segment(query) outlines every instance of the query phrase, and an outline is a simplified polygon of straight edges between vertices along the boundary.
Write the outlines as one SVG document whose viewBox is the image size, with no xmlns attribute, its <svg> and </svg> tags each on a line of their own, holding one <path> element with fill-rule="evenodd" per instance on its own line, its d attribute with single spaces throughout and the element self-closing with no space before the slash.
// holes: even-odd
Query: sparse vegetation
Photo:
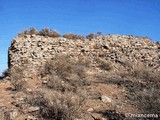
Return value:
<svg viewBox="0 0 160 120">
<path fill-rule="evenodd" d="M 24 73 L 24 68 L 16 67 L 14 67 L 10 69 L 8 75 L 9 73 L 10 79 L 10 81 L 13 87 L 13 90 L 17 91 L 21 91 L 21 90 L 25 89 L 25 83 L 26 83 L 24 79 L 23 80 L 24 75 L 23 71 Z"/>
<path fill-rule="evenodd" d="M 158 43 L 152 43 L 149 41 L 145 41 L 141 38 L 136 38 L 130 35 L 130 36 L 110 35 L 106 37 L 100 32 L 96 34 L 92 33 L 85 37 L 80 35 L 72 34 L 64 34 L 63 38 L 53 39 L 47 37 L 60 37 L 61 35 L 56 31 L 52 31 L 51 29 L 45 28 L 38 32 L 35 28 L 30 28 L 30 30 L 26 30 L 19 34 L 22 37 L 13 40 L 9 53 L 9 69 L 5 71 L 1 77 L 0 88 L 2 95 L 0 98 L 0 102 L 6 106 L 9 104 L 16 109 L 18 115 L 22 113 L 25 117 L 24 119 L 56 120 L 70 120 L 83 119 L 87 120 L 94 119 L 108 119 L 121 120 L 125 119 L 124 113 L 123 115 L 120 111 L 134 113 L 146 113 L 160 114 L 160 84 L 159 53 L 157 56 L 158 48 L 157 50 Z M 75 43 L 71 40 L 71 45 L 65 38 L 76 40 Z M 13 113 L 10 112 L 16 112 L 9 109 L 8 115 Z M 44 38 L 49 41 L 39 41 Z M 134 47 L 134 42 L 138 45 Z M 6 103 L 5 98 L 9 98 Z M 96 41 L 87 41 L 92 39 Z M 31 44 L 27 44 L 28 40 Z M 0 112 L 4 110 L 0 108 Z M 23 40 L 19 43 L 18 43 L 21 39 Z M 79 41 L 79 39 L 83 40 L 85 41 Z M 143 48 L 143 41 L 145 46 Z M 118 41 L 119 38 L 122 41 Z M 138 46 L 139 42 L 141 45 Z M 126 39 L 130 42 L 124 40 Z M 15 119 L 20 119 L 16 117 Z"/>
<path fill-rule="evenodd" d="M 76 40 L 77 39 L 84 40 L 86 38 L 84 36 L 71 33 L 67 34 L 64 34 L 63 37 L 69 39 Z"/>
<path fill-rule="evenodd" d="M 51 60 L 47 62 L 46 63 L 44 68 L 42 72 L 41 73 L 42 77 L 45 76 L 49 77 L 48 78 L 48 87 L 51 88 L 62 91 L 66 91 L 70 90 L 74 91 L 79 86 L 81 86 L 89 84 L 85 79 L 86 75 L 86 71 L 89 66 L 89 62 L 86 61 L 88 60 L 83 60 L 79 59 L 76 61 L 70 58 L 70 56 L 66 55 L 58 55 Z M 63 85 L 63 83 L 64 81 L 65 85 Z"/>
<path fill-rule="evenodd" d="M 160 113 L 160 110 L 158 106 L 160 106 L 160 102 L 159 98 L 160 94 L 160 75 L 159 71 L 152 71 L 150 68 L 146 67 L 142 64 L 140 64 L 137 68 L 137 66 L 133 68 L 133 71 L 128 74 L 135 78 L 136 82 L 135 80 L 136 84 L 131 83 L 133 84 L 129 87 L 130 86 L 126 86 L 129 90 L 129 92 L 127 96 L 131 96 L 129 95 L 133 96 L 128 98 L 131 98 L 131 103 L 132 103 L 138 108 L 143 112 L 141 113 Z M 141 82 L 138 82 L 139 80 L 141 80 Z"/>
<path fill-rule="evenodd" d="M 101 32 L 97 32 L 97 36 L 103 36 L 103 33 Z"/>
<path fill-rule="evenodd" d="M 130 104 L 133 105 L 141 111 L 141 113 L 151 114 L 159 114 L 160 112 L 160 107 L 159 109 L 160 103 L 159 97 L 160 95 L 160 75 L 159 71 L 153 71 L 149 68 L 143 65 L 144 64 L 140 64 L 138 65 L 136 64 L 132 66 L 137 66 L 135 67 L 130 67 L 130 71 L 127 71 L 123 77 L 121 78 L 120 79 L 117 75 L 117 78 L 104 78 L 104 76 L 100 76 L 100 78 L 98 78 L 107 84 L 115 84 L 119 86 L 122 86 L 126 88 L 126 97 Z M 154 120 L 154 117 L 153 119 Z M 156 117 L 155 119 L 156 120 Z"/>
<path fill-rule="evenodd" d="M 51 30 L 47 28 L 43 28 L 42 30 L 38 32 L 38 35 L 45 36 L 51 36 Z"/>
<path fill-rule="evenodd" d="M 145 88 L 144 87 L 142 91 L 135 91 L 134 98 L 134 102 L 135 104 L 142 112 L 147 113 L 156 113 L 154 114 L 160 113 L 160 107 L 159 109 L 160 103 L 159 97 L 160 95 L 160 89 L 155 86 L 160 86 L 160 84 L 158 83 L 159 85 L 156 85 L 157 83 L 150 85 L 152 83 L 148 84 L 147 84 Z"/>
<path fill-rule="evenodd" d="M 9 70 L 7 68 L 4 72 L 3 70 L 2 76 L 1 74 L 0 79 L 2 79 L 8 76 L 9 74 Z"/>
<path fill-rule="evenodd" d="M 68 33 L 70 34 L 64 34 L 63 37 L 69 39 L 77 39 L 77 35 L 72 33 Z"/>
<path fill-rule="evenodd" d="M 94 33 L 91 33 L 86 36 L 86 38 L 90 40 L 91 40 L 97 37 L 96 36 Z"/>
<path fill-rule="evenodd" d="M 150 77 L 152 77 L 151 73 L 152 75 L 152 73 L 150 69 L 142 65 L 137 66 L 139 67 L 136 66 L 134 67 L 132 72 L 129 74 L 134 75 L 132 76 L 138 79 L 146 79 L 147 80 L 148 79 L 149 81 Z"/>
<path fill-rule="evenodd" d="M 74 119 L 79 116 L 81 105 L 83 101 L 80 101 L 80 98 L 77 96 L 71 94 L 71 93 L 69 94 L 59 95 L 57 94 L 56 96 L 52 96 L 48 95 L 47 94 L 46 99 L 48 99 L 47 105 L 45 110 L 45 107 L 42 111 L 42 115 L 48 118 L 49 117 L 56 117 L 58 118 L 54 118 L 58 120 L 59 119 L 63 119 L 70 120 Z M 50 106 L 49 103 L 51 103 L 52 100 L 52 104 Z M 49 96 L 50 96 L 50 100 L 47 98 L 49 98 Z M 51 114 L 48 114 L 49 113 Z"/>
<path fill-rule="evenodd" d="M 160 76 L 159 72 L 154 72 L 149 70 L 148 69 L 149 73 L 147 71 L 147 74 L 145 69 L 144 76 L 140 75 L 140 77 L 142 76 L 145 81 L 144 82 L 144 87 L 142 88 L 143 87 L 139 88 L 143 90 L 137 91 L 139 90 L 135 90 L 134 89 L 135 93 L 134 95 L 136 104 L 139 108 L 140 109 L 145 113 L 160 113 L 160 108 L 157 106 L 160 106 L 160 102 L 159 98 L 160 94 Z"/>
<path fill-rule="evenodd" d="M 85 40 L 85 37 L 82 35 L 78 35 L 77 34 L 76 39 L 82 40 Z"/>
<path fill-rule="evenodd" d="M 19 33 L 18 34 L 19 37 L 24 37 L 24 36 L 29 34 L 29 31 L 25 29 L 25 30 Z"/>
<path fill-rule="evenodd" d="M 36 96 L 38 97 L 32 98 L 29 100 L 27 101 L 33 106 L 39 106 L 41 108 L 39 112 L 39 117 L 43 118 L 44 119 L 61 120 L 72 120 L 81 117 L 81 107 L 83 106 L 84 98 L 82 98 L 78 96 L 73 93 L 67 93 L 61 94 L 58 92 L 50 90 L 46 90 L 44 89 L 40 91 L 39 95 Z"/>
<path fill-rule="evenodd" d="M 37 34 L 37 30 L 33 27 L 31 29 L 30 27 L 29 33 L 30 35 Z"/>
<path fill-rule="evenodd" d="M 111 62 L 108 61 L 103 58 L 97 58 L 96 60 L 99 65 L 100 68 L 104 70 L 108 70 L 106 71 L 112 70 L 112 66 Z"/>
<path fill-rule="evenodd" d="M 55 38 L 56 37 L 60 37 L 61 35 L 56 31 L 52 31 L 51 29 L 45 28 L 43 29 L 37 33 L 38 35 L 51 37 Z"/>
<path fill-rule="evenodd" d="M 33 27 L 32 26 L 29 30 L 25 29 L 24 31 L 19 33 L 18 36 L 33 35 L 33 34 L 42 36 L 46 36 L 55 38 L 57 37 L 61 37 L 61 34 L 58 32 L 54 30 L 54 31 L 48 28 L 43 28 L 42 30 L 38 31 Z M 72 33 L 67 33 L 62 36 L 65 38 L 75 40 L 80 39 L 78 40 L 83 40 L 87 39 L 90 40 L 94 39 L 98 36 L 103 36 L 102 32 L 97 32 L 97 34 L 91 33 L 85 36 Z"/>
<path fill-rule="evenodd" d="M 56 38 L 57 37 L 61 37 L 60 33 L 56 31 L 51 31 L 53 30 L 46 28 L 41 29 L 43 30 L 38 31 L 33 27 L 31 28 L 29 29 L 31 30 L 25 30 L 17 35 L 20 36 L 31 35 L 36 34 L 34 35 L 46 36 Z"/>
<path fill-rule="evenodd" d="M 64 55 L 63 54 L 55 56 L 52 60 L 51 60 L 47 62 L 46 63 L 40 74 L 42 78 L 46 78 L 47 82 L 46 86 L 42 87 L 42 89 L 38 90 L 36 97 L 31 96 L 31 98 L 27 100 L 30 105 L 34 106 L 38 106 L 40 107 L 40 111 L 39 112 L 38 117 L 45 119 L 62 120 L 73 120 L 77 118 L 82 118 L 81 112 L 81 108 L 82 108 L 87 98 L 86 94 L 82 93 L 82 89 L 86 89 L 83 87 L 88 84 L 85 79 L 86 75 L 86 71 L 89 66 L 89 62 L 85 59 L 81 58 L 75 60 L 68 55 Z"/>
</svg>

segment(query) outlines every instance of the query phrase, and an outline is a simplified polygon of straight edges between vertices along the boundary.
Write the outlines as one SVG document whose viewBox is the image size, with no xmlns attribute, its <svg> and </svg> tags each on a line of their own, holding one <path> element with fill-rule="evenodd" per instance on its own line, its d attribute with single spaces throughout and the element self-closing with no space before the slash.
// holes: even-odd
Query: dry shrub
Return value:
<svg viewBox="0 0 160 120">
<path fill-rule="evenodd" d="M 27 100 L 25 100 L 26 102 L 27 103 L 31 105 L 32 106 L 40 106 L 41 107 L 45 105 L 46 101 L 43 96 L 43 93 L 39 91 L 34 91 L 36 92 L 29 97 L 25 99 Z"/>
<path fill-rule="evenodd" d="M 60 37 L 61 36 L 59 32 L 55 31 L 51 31 L 53 30 L 47 28 L 43 28 L 42 30 L 37 32 L 36 34 L 39 35 L 43 36 L 54 37 L 55 38 L 56 37 Z"/>
<path fill-rule="evenodd" d="M 63 37 L 69 39 L 76 39 L 77 35 L 72 33 L 68 33 L 70 34 L 64 34 Z"/>
<path fill-rule="evenodd" d="M 114 81 L 113 77 L 110 81 L 105 81 L 108 83 L 117 84 L 117 85 L 126 87 L 127 92 L 126 96 L 130 103 L 140 110 L 142 113 L 155 114 L 159 114 L 160 112 L 160 98 L 159 100 L 160 92 L 160 71 L 156 71 L 144 65 L 139 63 L 140 64 L 135 64 L 133 65 L 133 69 L 130 69 L 130 71 L 124 71 L 122 72 L 126 74 L 123 75 L 123 80 L 116 78 Z M 133 79 L 134 77 L 134 80 L 127 80 L 129 79 Z M 132 68 L 131 66 L 130 68 Z"/>
<path fill-rule="evenodd" d="M 47 85 L 48 87 L 58 91 L 61 90 L 59 91 L 63 91 L 62 81 L 60 77 L 59 79 L 59 77 L 55 75 L 50 75 L 52 76 L 49 76 Z"/>
<path fill-rule="evenodd" d="M 75 91 L 75 89 L 69 84 L 61 79 L 59 76 L 55 75 L 52 75 L 48 77 L 48 81 L 47 84 L 46 84 L 49 89 L 52 89 L 60 92 Z"/>
<path fill-rule="evenodd" d="M 149 79 L 151 76 L 151 70 L 150 69 L 143 66 L 135 66 L 137 67 L 133 68 L 133 70 L 131 74 L 133 75 L 133 77 L 141 79 Z"/>
<path fill-rule="evenodd" d="M 155 71 L 153 70 L 149 67 L 142 64 L 138 64 L 134 65 L 133 69 L 129 71 L 128 75 L 129 75 L 137 79 L 141 79 L 146 81 L 144 82 L 158 81 L 160 76 L 160 72 L 159 71 Z"/>
<path fill-rule="evenodd" d="M 37 30 L 33 27 L 31 29 L 30 27 L 29 33 L 30 35 L 37 34 Z"/>
<path fill-rule="evenodd" d="M 54 61 L 50 61 L 53 62 L 54 66 L 54 70 L 55 70 L 57 75 L 61 77 L 63 79 L 65 79 L 71 75 L 73 71 L 74 66 L 73 62 L 74 63 L 73 59 L 72 61 L 69 55 L 58 55 L 60 56 L 56 56 L 53 60 Z"/>
<path fill-rule="evenodd" d="M 53 32 L 51 30 L 47 28 L 43 28 L 42 30 L 37 33 L 38 35 L 45 36 L 51 36 L 51 32 Z"/>
<path fill-rule="evenodd" d="M 134 68 L 133 67 L 134 63 L 131 61 L 125 58 L 121 58 L 120 60 L 116 60 L 116 62 L 120 64 L 124 67 L 130 70 Z"/>
<path fill-rule="evenodd" d="M 0 77 L 0 79 L 2 79 L 8 76 L 9 76 L 9 70 L 7 68 L 6 71 L 5 69 Z"/>
<path fill-rule="evenodd" d="M 55 65 L 53 61 L 52 62 L 50 61 L 46 61 L 45 66 L 44 64 L 44 68 L 42 68 L 42 71 L 40 73 L 41 77 L 50 76 L 55 73 L 54 67 Z"/>
<path fill-rule="evenodd" d="M 76 61 L 72 59 L 71 58 L 69 55 L 57 55 L 57 56 L 53 58 L 54 59 L 50 61 L 45 64 L 45 72 L 46 70 L 49 74 L 56 73 L 56 76 L 57 74 L 60 78 L 65 79 L 68 77 L 69 77 L 73 74 L 76 75 L 81 78 L 83 78 L 87 75 L 85 74 L 89 63 L 87 61 L 83 61 L 79 59 L 79 60 Z"/>
<path fill-rule="evenodd" d="M 141 88 L 136 89 L 132 89 L 132 98 L 131 102 L 138 108 L 143 112 L 141 113 L 155 114 L 159 114 L 160 112 L 160 97 L 159 99 L 160 93 L 160 79 L 159 77 L 159 81 L 155 81 L 153 80 L 155 79 L 151 79 L 154 81 L 151 82 L 149 82 L 145 84 L 143 84 L 143 88 L 141 84 L 140 87 Z"/>
<path fill-rule="evenodd" d="M 64 34 L 63 37 L 69 39 L 75 40 L 76 39 L 84 40 L 85 39 L 84 36 L 71 33 L 67 33 L 69 34 Z"/>
<path fill-rule="evenodd" d="M 138 81 L 136 86 L 132 84 L 132 87 L 130 87 L 130 93 L 132 97 L 130 98 L 132 98 L 131 102 L 144 113 L 150 113 L 155 114 L 160 113 L 160 98 L 159 100 L 160 92 L 160 72 L 158 71 L 154 71 L 149 68 L 144 66 L 145 65 L 140 65 L 133 69 L 133 71 L 129 74 L 136 78 L 137 81 L 140 80 L 144 81 L 142 83 Z"/>
<path fill-rule="evenodd" d="M 56 37 L 61 37 L 60 33 L 56 31 L 51 31 L 53 30 L 46 28 L 41 29 L 43 30 L 38 31 L 33 27 L 31 28 L 29 29 L 31 30 L 25 30 L 17 35 L 20 36 L 31 35 L 35 34 L 36 35 L 46 36 L 55 38 Z"/>
<path fill-rule="evenodd" d="M 22 37 L 26 35 L 30 35 L 37 34 L 37 30 L 33 27 L 32 26 L 29 30 L 25 29 L 23 32 L 17 33 L 19 34 L 17 35 Z"/>
<path fill-rule="evenodd" d="M 103 33 L 101 32 L 97 32 L 97 36 L 103 36 Z"/>
<path fill-rule="evenodd" d="M 91 33 L 87 35 L 86 38 L 90 40 L 97 38 L 95 37 L 97 36 L 93 33 Z"/>
<path fill-rule="evenodd" d="M 159 100 L 160 93 L 160 89 L 155 87 L 155 85 L 149 85 L 148 87 L 150 88 L 145 87 L 147 88 L 143 89 L 143 91 L 136 91 L 135 95 L 134 96 L 134 100 L 136 107 L 140 109 L 143 113 L 153 113 L 151 114 L 155 113 L 154 114 L 158 113 L 159 115 L 160 111 L 160 98 Z M 160 85 L 159 86 L 160 88 Z"/>
<path fill-rule="evenodd" d="M 18 34 L 19 37 L 24 37 L 25 35 L 29 35 L 29 31 L 25 29 L 25 30 L 19 33 Z"/>
<path fill-rule="evenodd" d="M 112 66 L 111 62 L 108 61 L 102 58 L 97 58 L 96 60 L 99 65 L 100 68 L 105 70 L 109 71 L 113 69 Z"/>
<path fill-rule="evenodd" d="M 85 40 L 85 37 L 82 35 L 78 35 L 77 34 L 76 39 L 82 40 Z"/>
<path fill-rule="evenodd" d="M 156 72 L 152 72 L 152 74 L 151 81 L 155 83 L 155 82 L 158 83 L 160 82 L 160 71 L 154 71 Z"/>
<path fill-rule="evenodd" d="M 39 106 L 41 108 L 40 110 L 39 117 L 43 118 L 43 119 L 60 120 L 72 120 L 77 118 L 81 116 L 81 108 L 84 103 L 84 98 L 78 96 L 72 93 L 67 92 L 67 93 L 62 94 L 58 92 L 46 89 L 43 89 L 39 90 L 39 92 L 40 94 L 34 100 L 32 97 L 32 101 L 30 100 L 31 105 L 35 106 Z"/>
<path fill-rule="evenodd" d="M 53 31 L 51 32 L 49 37 L 54 37 L 52 38 L 61 37 L 60 33 L 56 31 Z"/>
<path fill-rule="evenodd" d="M 12 67 L 9 71 L 9 73 L 10 81 L 13 87 L 13 90 L 19 91 L 24 89 L 25 87 L 25 83 L 26 83 L 23 79 L 24 72 L 24 68 L 16 67 Z"/>
<path fill-rule="evenodd" d="M 42 72 L 41 71 L 41 76 L 43 77 L 47 77 L 48 83 L 48 87 L 56 90 L 63 91 L 75 91 L 77 87 L 78 87 L 86 85 L 90 85 L 88 84 L 90 83 L 85 80 L 86 76 L 86 71 L 89 66 L 89 62 L 87 60 L 81 59 L 76 60 L 72 59 L 69 55 L 57 55 L 51 60 L 47 62 L 46 63 Z"/>
<path fill-rule="evenodd" d="M 38 35 L 51 37 L 56 38 L 57 37 L 61 37 L 60 33 L 56 31 L 52 31 L 51 29 L 45 28 L 43 29 L 37 33 Z"/>
<path fill-rule="evenodd" d="M 42 116 L 45 118 L 51 118 L 57 120 L 64 120 L 62 119 L 68 120 L 72 120 L 79 116 L 80 110 L 79 112 L 80 107 L 80 103 L 78 102 L 80 102 L 78 97 L 76 98 L 75 98 L 71 95 L 70 94 L 60 95 L 59 93 L 57 94 L 53 93 L 55 94 L 48 94 L 50 95 L 45 94 L 46 96 L 45 95 L 46 103 L 46 107 L 43 108 L 41 112 Z"/>
<path fill-rule="evenodd" d="M 132 65 L 130 61 L 127 61 L 120 64 L 124 65 L 123 66 L 127 68 L 126 71 L 123 71 L 118 73 L 121 77 L 126 78 L 132 78 L 132 79 L 134 78 L 136 80 L 141 80 L 145 82 L 158 81 L 160 77 L 160 72 L 158 71 L 153 70 L 151 67 L 147 66 L 146 66 L 142 63 L 133 63 Z"/>
</svg>

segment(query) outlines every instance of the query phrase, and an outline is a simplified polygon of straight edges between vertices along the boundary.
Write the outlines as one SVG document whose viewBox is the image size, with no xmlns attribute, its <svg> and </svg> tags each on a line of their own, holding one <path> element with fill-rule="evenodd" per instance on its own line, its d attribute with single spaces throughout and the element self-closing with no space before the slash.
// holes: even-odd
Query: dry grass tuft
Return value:
<svg viewBox="0 0 160 120">
<path fill-rule="evenodd" d="M 38 92 L 37 97 L 33 98 L 29 101 L 32 106 L 40 106 L 39 117 L 44 119 L 61 120 L 72 120 L 81 117 L 81 110 L 82 106 L 84 103 L 85 98 L 79 96 L 74 94 L 74 93 L 69 92 L 63 93 L 63 94 L 56 91 L 46 89 L 42 89 Z"/>
<path fill-rule="evenodd" d="M 77 39 L 84 40 L 86 38 L 82 35 L 79 35 L 71 33 L 67 33 L 69 34 L 64 34 L 63 37 L 69 39 L 76 40 Z"/>
<path fill-rule="evenodd" d="M 97 36 L 93 33 L 88 34 L 86 37 L 89 41 L 90 40 L 97 38 L 95 37 Z"/>
<path fill-rule="evenodd" d="M 42 36 L 46 36 L 56 38 L 57 37 L 61 37 L 60 33 L 56 31 L 51 31 L 53 30 L 46 28 L 41 29 L 43 30 L 38 31 L 33 27 L 31 28 L 29 29 L 31 30 L 25 30 L 17 35 L 21 37 L 22 37 L 26 35 L 33 35 L 33 34 Z"/>
<path fill-rule="evenodd" d="M 57 93 L 48 93 L 50 94 L 45 94 L 45 96 L 44 96 L 46 100 L 46 106 L 41 112 L 41 113 L 44 118 L 48 118 L 57 119 L 55 120 L 61 119 L 61 120 L 63 119 L 70 120 L 74 119 L 79 116 L 80 111 L 79 111 L 81 107 L 80 99 L 76 96 L 75 97 L 71 94 L 66 93 L 68 94 L 60 95 L 59 93 L 55 94 Z"/>
<path fill-rule="evenodd" d="M 36 34 L 43 36 L 47 36 L 55 38 L 56 37 L 60 37 L 61 35 L 56 31 L 52 31 L 51 29 L 45 28 L 43 29 Z"/>
<path fill-rule="evenodd" d="M 112 66 L 111 62 L 108 61 L 102 58 L 97 58 L 96 60 L 99 65 L 99 66 L 101 69 L 109 71 L 113 69 Z"/>
<path fill-rule="evenodd" d="M 51 60 L 47 62 L 46 63 L 43 70 L 42 69 L 41 75 L 42 77 L 46 77 L 48 82 L 47 85 L 50 88 L 60 91 L 76 91 L 77 88 L 85 85 L 89 85 L 89 81 L 88 83 L 85 78 L 86 78 L 86 72 L 89 66 L 89 62 L 87 60 L 83 59 L 81 59 L 75 60 L 68 55 L 58 55 Z"/>
<path fill-rule="evenodd" d="M 144 113 L 151 113 L 155 114 L 160 113 L 160 107 L 159 109 L 160 103 L 160 98 L 159 100 L 160 92 L 160 72 L 158 71 L 154 71 L 148 67 L 143 65 L 144 64 L 139 64 L 130 71 L 129 72 L 127 75 L 132 77 L 130 78 L 134 78 L 136 84 L 132 83 L 132 85 L 126 86 L 129 90 L 129 92 L 127 96 L 131 96 L 131 100 L 130 100 L 132 104 L 133 104 L 138 108 Z M 139 82 L 140 81 L 142 82 Z"/>
<path fill-rule="evenodd" d="M 27 83 L 23 80 L 24 72 L 24 68 L 16 67 L 14 67 L 10 69 L 8 74 L 9 74 L 11 85 L 13 86 L 13 90 L 18 91 L 25 89 L 25 84 Z"/>
</svg>

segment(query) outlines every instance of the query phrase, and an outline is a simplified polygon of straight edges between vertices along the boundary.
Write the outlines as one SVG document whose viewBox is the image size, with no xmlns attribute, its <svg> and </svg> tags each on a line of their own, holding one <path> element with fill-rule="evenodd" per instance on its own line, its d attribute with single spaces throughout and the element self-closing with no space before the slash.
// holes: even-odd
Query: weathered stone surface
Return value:
<svg viewBox="0 0 160 120">
<path fill-rule="evenodd" d="M 95 111 L 94 110 L 93 108 L 90 108 L 86 111 L 91 112 Z"/>
<path fill-rule="evenodd" d="M 7 117 L 9 115 L 7 114 L 6 114 L 8 110 L 7 107 L 3 106 L 0 106 L 0 120 L 6 120 L 8 118 L 9 119 L 11 118 Z"/>
<path fill-rule="evenodd" d="M 25 119 L 28 120 L 37 120 L 39 119 L 33 116 L 29 116 Z"/>
<path fill-rule="evenodd" d="M 103 114 L 93 113 L 91 115 L 94 120 L 107 120 L 107 118 L 105 118 L 101 115 Z"/>
<path fill-rule="evenodd" d="M 34 112 L 40 110 L 40 107 L 29 107 L 28 112 Z"/>
<path fill-rule="evenodd" d="M 18 116 L 19 111 L 16 109 L 14 109 L 10 111 L 10 119 L 13 120 Z"/>
<path fill-rule="evenodd" d="M 9 110 L 8 108 L 4 106 L 0 106 L 0 120 L 14 120 L 18 115 L 19 111 L 16 109 Z"/>
<path fill-rule="evenodd" d="M 51 59 L 52 58 L 57 54 L 61 53 L 65 54 L 69 54 L 72 56 L 77 57 L 81 55 L 86 56 L 90 59 L 94 59 L 98 57 L 102 57 L 114 63 L 121 60 L 122 58 L 126 60 L 127 61 L 135 62 L 139 61 L 141 62 L 145 62 L 146 65 L 154 67 L 159 70 L 160 68 L 160 67 L 155 67 L 159 65 L 160 59 L 160 52 L 159 45 L 153 42 L 147 38 L 141 38 L 130 36 L 118 35 L 114 35 L 100 36 L 90 41 L 88 40 L 69 40 L 63 37 L 55 38 L 39 36 L 38 35 L 34 36 L 27 35 L 24 37 L 18 37 L 14 38 L 8 52 L 9 54 L 9 59 L 8 61 L 10 69 L 13 66 L 25 66 L 25 77 L 30 77 L 38 72 L 39 72 L 39 67 L 43 65 L 46 61 Z"/>
<path fill-rule="evenodd" d="M 112 99 L 104 95 L 103 96 L 102 94 L 101 99 L 104 103 L 111 103 L 112 101 Z"/>
</svg>

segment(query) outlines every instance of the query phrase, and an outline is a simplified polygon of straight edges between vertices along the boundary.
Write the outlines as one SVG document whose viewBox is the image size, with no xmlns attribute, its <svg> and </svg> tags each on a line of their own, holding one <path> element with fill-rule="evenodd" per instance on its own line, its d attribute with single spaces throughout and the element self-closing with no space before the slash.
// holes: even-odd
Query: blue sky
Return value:
<svg viewBox="0 0 160 120">
<path fill-rule="evenodd" d="M 17 35 L 17 33 L 25 29 L 25 28 L 29 28 L 33 26 L 38 29 L 46 27 L 58 30 L 61 34 L 70 32 L 79 34 L 83 34 L 85 35 L 91 32 L 95 32 L 100 31 L 106 34 L 122 34 L 129 35 L 131 34 L 137 36 L 146 36 L 150 37 L 154 41 L 160 40 L 160 26 L 159 28 L 160 20 L 160 0 L 0 0 L 0 73 L 7 68 L 7 50 L 10 45 L 11 40 Z"/>
</svg>

